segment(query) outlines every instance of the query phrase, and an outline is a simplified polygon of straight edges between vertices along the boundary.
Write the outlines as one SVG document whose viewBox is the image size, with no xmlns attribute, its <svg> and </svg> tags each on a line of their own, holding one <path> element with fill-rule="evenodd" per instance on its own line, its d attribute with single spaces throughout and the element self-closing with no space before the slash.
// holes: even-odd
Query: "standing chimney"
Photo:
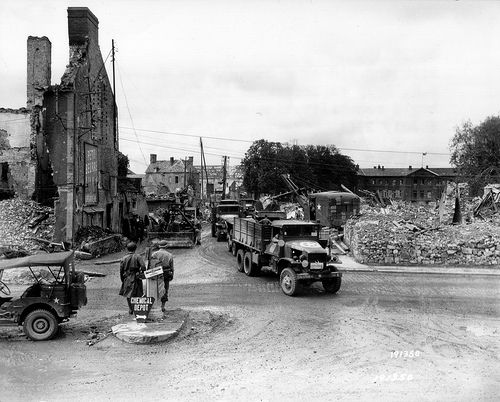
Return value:
<svg viewBox="0 0 500 402">
<path fill-rule="evenodd" d="M 86 7 L 68 7 L 67 11 L 68 13 L 68 23 L 69 45 L 84 45 L 88 41 L 94 46 L 98 46 L 98 20 L 94 14 Z"/>
<path fill-rule="evenodd" d="M 155 154 L 150 154 L 150 164 L 153 164 L 157 162 L 157 155 Z"/>
<path fill-rule="evenodd" d="M 37 37 L 29 36 L 27 40 L 27 107 L 42 106 L 43 100 L 43 93 L 46 87 L 50 86 L 51 80 L 51 41 L 46 37 Z"/>
<path fill-rule="evenodd" d="M 170 157 L 170 162 L 171 166 L 174 165 L 174 161 L 175 163 L 174 157 Z"/>
</svg>

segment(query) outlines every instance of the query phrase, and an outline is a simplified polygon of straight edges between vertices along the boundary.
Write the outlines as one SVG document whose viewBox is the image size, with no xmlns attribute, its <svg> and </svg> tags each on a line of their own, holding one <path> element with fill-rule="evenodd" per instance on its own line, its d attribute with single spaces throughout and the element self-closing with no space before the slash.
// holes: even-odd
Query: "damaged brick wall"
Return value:
<svg viewBox="0 0 500 402">
<path fill-rule="evenodd" d="M 31 198 L 34 188 L 34 179 L 35 165 L 31 163 L 30 144 L 30 112 L 27 108 L 11 109 L 0 108 L 0 166 L 2 166 L 0 177 L 0 191 L 3 195 L 2 198 L 9 196 L 16 195 L 23 198 Z"/>
<path fill-rule="evenodd" d="M 68 10 L 68 27 L 70 50 L 70 59 L 59 85 L 52 86 L 45 92 L 44 107 L 44 122 L 47 146 L 50 155 L 58 155 L 52 162 L 53 178 L 59 189 L 59 197 L 56 209 L 58 217 L 54 234 L 55 238 L 71 242 L 74 235 L 79 228 L 94 224 L 120 231 L 118 200 L 116 192 L 117 162 L 117 146 L 114 134 L 114 98 L 98 42 L 98 21 L 88 8 L 70 8 Z M 88 150 L 92 153 L 91 163 L 86 159 L 91 157 Z"/>
</svg>

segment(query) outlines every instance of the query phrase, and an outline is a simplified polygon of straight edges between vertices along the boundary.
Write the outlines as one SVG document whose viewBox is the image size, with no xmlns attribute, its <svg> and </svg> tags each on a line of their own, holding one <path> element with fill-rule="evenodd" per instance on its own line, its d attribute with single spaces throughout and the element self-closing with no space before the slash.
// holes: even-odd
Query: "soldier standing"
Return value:
<svg viewBox="0 0 500 402">
<path fill-rule="evenodd" d="M 172 254 L 166 250 L 167 242 L 166 240 L 161 240 L 158 244 L 159 250 L 155 251 L 150 257 L 158 261 L 157 266 L 161 265 L 163 270 L 163 276 L 165 291 L 164 295 L 161 298 L 161 311 L 165 313 L 165 304 L 168 300 L 169 282 L 173 279 L 174 273 L 174 262 Z"/>
<path fill-rule="evenodd" d="M 144 261 L 140 255 L 135 253 L 137 248 L 136 243 L 131 242 L 127 244 L 128 255 L 127 253 L 120 261 L 120 277 L 122 284 L 119 293 L 127 299 L 129 310 L 129 314 L 133 314 L 133 307 L 131 303 L 131 297 L 139 297 L 143 296 L 143 288 L 141 276 L 142 271 L 144 271 L 145 267 Z"/>
</svg>

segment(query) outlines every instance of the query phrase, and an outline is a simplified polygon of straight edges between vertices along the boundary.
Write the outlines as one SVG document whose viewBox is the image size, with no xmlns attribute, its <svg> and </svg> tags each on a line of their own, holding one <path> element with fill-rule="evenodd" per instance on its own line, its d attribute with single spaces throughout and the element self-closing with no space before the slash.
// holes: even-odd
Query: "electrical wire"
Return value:
<svg viewBox="0 0 500 402">
<path fill-rule="evenodd" d="M 123 85 L 122 76 L 119 64 L 118 64 L 115 59 L 115 64 L 119 73 L 119 78 L 123 93 L 127 110 L 129 115 L 129 117 L 133 127 L 134 127 L 133 120 L 128 103 L 128 102 L 124 87 Z M 135 128 L 132 128 L 133 131 L 137 140 L 137 143 L 145 164 L 147 165 L 147 162 L 143 151 L 136 131 Z"/>
</svg>

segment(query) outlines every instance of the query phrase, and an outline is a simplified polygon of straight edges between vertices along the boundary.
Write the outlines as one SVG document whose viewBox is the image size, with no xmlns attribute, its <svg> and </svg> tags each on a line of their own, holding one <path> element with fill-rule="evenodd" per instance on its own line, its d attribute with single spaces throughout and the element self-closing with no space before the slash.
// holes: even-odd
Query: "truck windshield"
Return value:
<svg viewBox="0 0 500 402">
<path fill-rule="evenodd" d="M 283 235 L 289 237 L 306 237 L 311 236 L 316 237 L 317 235 L 317 229 L 315 226 L 305 225 L 297 225 L 295 226 L 284 226 L 282 230 L 283 230 Z"/>
<path fill-rule="evenodd" d="M 218 213 L 222 215 L 227 214 L 238 214 L 239 212 L 239 206 L 229 205 L 225 206 L 218 206 L 217 209 Z"/>
</svg>

